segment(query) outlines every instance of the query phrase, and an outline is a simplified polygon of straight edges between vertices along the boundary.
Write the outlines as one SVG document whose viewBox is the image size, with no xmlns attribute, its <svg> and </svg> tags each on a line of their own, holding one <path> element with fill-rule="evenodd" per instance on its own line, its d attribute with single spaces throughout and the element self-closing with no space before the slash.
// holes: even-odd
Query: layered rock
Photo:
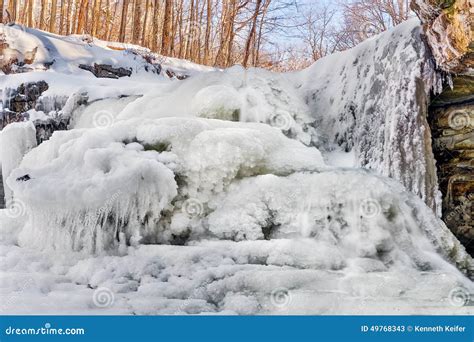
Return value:
<svg viewBox="0 0 474 342">
<path fill-rule="evenodd" d="M 472 207 L 474 196 L 474 133 L 473 129 L 474 119 L 474 78 L 472 69 L 474 65 L 474 38 L 473 27 L 474 8 L 471 0 L 413 0 L 411 6 L 422 21 L 424 33 L 434 59 L 439 70 L 450 75 L 453 80 L 452 84 L 446 84 L 444 89 L 440 94 L 433 96 L 429 109 L 429 119 L 432 132 L 434 154 L 437 161 L 437 167 L 440 189 L 443 195 L 443 219 L 472 255 L 474 251 L 474 225 Z"/>
<path fill-rule="evenodd" d="M 443 219 L 472 255 L 474 251 L 474 217 L 472 209 L 474 199 L 474 101 L 473 97 L 474 91 L 474 76 L 459 76 L 454 79 L 454 89 L 449 88 L 433 99 L 430 108 L 430 124 L 432 129 L 434 153 L 437 160 L 438 174 L 441 190 L 443 194 Z"/>
<path fill-rule="evenodd" d="M 412 0 L 411 7 L 417 14 L 422 22 L 427 41 L 430 46 L 438 67 L 445 71 L 453 73 L 462 73 L 474 67 L 474 22 L 473 18 L 474 14 L 473 2 L 469 0 Z"/>
</svg>

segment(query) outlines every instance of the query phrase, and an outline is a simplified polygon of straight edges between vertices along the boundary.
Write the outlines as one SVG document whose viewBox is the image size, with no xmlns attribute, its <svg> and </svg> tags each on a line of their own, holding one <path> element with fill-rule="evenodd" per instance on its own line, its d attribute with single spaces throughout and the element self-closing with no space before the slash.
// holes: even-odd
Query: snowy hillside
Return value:
<svg viewBox="0 0 474 342">
<path fill-rule="evenodd" d="M 222 314 L 473 313 L 469 307 L 457 307 L 464 294 L 473 291 L 474 261 L 435 213 L 439 207 L 436 175 L 424 114 L 427 93 L 437 81 L 429 66 L 422 63 L 424 52 L 417 21 L 412 20 L 347 52 L 332 55 L 297 73 L 283 74 L 239 67 L 220 70 L 162 57 L 135 46 L 124 46 L 80 36 L 59 36 L 32 29 L 5 27 L 1 80 L 3 121 L 14 116 L 19 103 L 25 103 L 24 122 L 9 123 L 0 133 L 0 157 L 8 208 L 0 211 L 1 309 L 5 313 L 108 314 L 177 314 L 218 313 Z M 45 81 L 48 86 L 32 101 L 21 101 L 22 83 Z M 68 130 L 56 130 L 48 140 L 39 139 L 39 128 L 62 121 Z M 114 78 L 96 78 L 93 73 L 101 71 Z M 427 92 L 419 94 L 415 83 L 420 82 Z"/>
</svg>

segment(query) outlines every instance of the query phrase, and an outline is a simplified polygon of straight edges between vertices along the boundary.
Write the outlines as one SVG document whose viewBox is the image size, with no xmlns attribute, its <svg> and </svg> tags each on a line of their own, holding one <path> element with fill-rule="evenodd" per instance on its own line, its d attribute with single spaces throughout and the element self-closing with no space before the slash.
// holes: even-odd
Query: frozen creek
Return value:
<svg viewBox="0 0 474 342">
<path fill-rule="evenodd" d="M 413 314 L 417 313 L 458 314 L 474 313 L 471 306 L 462 306 L 465 295 L 474 292 L 472 281 L 473 260 L 437 216 L 437 191 L 432 158 L 426 142 L 424 119 L 415 95 L 416 83 L 423 78 L 427 88 L 434 86 L 429 67 L 424 65 L 417 21 L 410 21 L 349 51 L 325 58 L 301 73 L 279 74 L 236 67 L 221 71 L 183 63 L 192 76 L 186 81 L 171 81 L 146 74 L 132 56 L 96 45 L 85 44 L 33 30 L 21 33 L 21 42 L 40 45 L 38 60 L 55 57 L 57 61 L 50 72 L 39 71 L 21 75 L 32 80 L 45 79 L 51 86 L 43 96 L 70 96 L 62 113 L 71 117 L 71 130 L 55 132 L 51 139 L 35 147 L 33 122 L 8 125 L 0 135 L 1 161 L 7 192 L 11 194 L 10 209 L 0 211 L 1 242 L 1 310 L 7 313 L 108 314 L 268 314 Z M 113 58 L 131 66 L 135 73 L 129 80 L 100 80 L 74 67 L 91 56 L 100 62 Z M 77 94 L 88 94 L 89 105 L 76 105 Z M 12 87 L 21 79 L 11 74 L 5 80 Z M 31 118 L 50 115 L 31 110 Z"/>
</svg>

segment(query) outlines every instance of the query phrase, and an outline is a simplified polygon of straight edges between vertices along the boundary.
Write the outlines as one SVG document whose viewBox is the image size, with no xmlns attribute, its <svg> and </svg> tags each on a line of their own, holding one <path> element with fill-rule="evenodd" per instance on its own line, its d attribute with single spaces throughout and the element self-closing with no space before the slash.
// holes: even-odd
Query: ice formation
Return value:
<svg viewBox="0 0 474 342">
<path fill-rule="evenodd" d="M 332 55 L 318 61 L 307 70 L 298 73 L 300 88 L 305 94 L 316 125 L 326 141 L 354 151 L 358 167 L 369 168 L 399 181 L 409 190 L 418 195 L 434 210 L 440 213 L 440 196 L 438 191 L 434 157 L 432 153 L 430 131 L 426 120 L 428 95 L 436 80 L 421 37 L 422 31 L 415 18 L 382 35 L 367 40 L 353 49 Z"/>
<path fill-rule="evenodd" d="M 36 146 L 36 139 L 35 128 L 32 122 L 21 122 L 8 125 L 5 129 L 1 131 L 0 140 L 0 163 L 3 179 L 3 184 L 6 184 L 6 180 L 14 169 L 18 167 L 25 154 Z M 11 189 L 7 186 L 4 187 L 7 208 L 13 204 L 14 197 Z"/>
<path fill-rule="evenodd" d="M 423 62 L 425 53 L 417 20 L 412 20 L 351 50 L 324 58 L 302 72 L 286 74 L 236 67 L 221 71 L 183 63 L 191 77 L 181 82 L 145 72 L 142 60 L 134 54 L 106 49 L 107 42 L 85 43 L 78 37 L 62 37 L 27 29 L 12 47 L 39 45 L 38 61 L 56 59 L 50 72 L 38 70 L 21 77 L 30 80 L 46 79 L 50 86 L 43 96 L 50 99 L 63 95 L 68 98 L 60 113 L 70 118 L 70 130 L 55 132 L 52 137 L 24 155 L 35 132 L 30 123 L 11 125 L 1 132 L 3 173 L 16 201 L 24 205 L 26 215 L 15 217 L 11 210 L 0 210 L 2 271 L 5 281 L 1 294 L 26 293 L 21 299 L 8 301 L 2 308 L 27 313 L 27 303 L 35 303 L 41 312 L 85 313 L 95 309 L 90 300 L 91 290 L 110 289 L 117 299 L 113 307 L 102 312 L 125 313 L 285 313 L 452 312 L 455 308 L 448 304 L 449 291 L 461 287 L 472 292 L 473 260 L 432 209 L 438 209 L 436 177 L 424 115 L 427 96 L 432 81 Z M 76 67 L 80 63 L 115 60 L 135 70 L 130 78 L 115 80 L 94 79 L 91 74 Z M 22 128 L 11 136 L 22 146 L 18 152 L 10 148 L 9 132 Z M 6 83 L 13 89 L 20 83 L 19 75 L 9 75 Z M 280 290 L 285 300 L 284 311 L 275 294 Z M 73 292 L 67 309 L 59 304 Z"/>
</svg>

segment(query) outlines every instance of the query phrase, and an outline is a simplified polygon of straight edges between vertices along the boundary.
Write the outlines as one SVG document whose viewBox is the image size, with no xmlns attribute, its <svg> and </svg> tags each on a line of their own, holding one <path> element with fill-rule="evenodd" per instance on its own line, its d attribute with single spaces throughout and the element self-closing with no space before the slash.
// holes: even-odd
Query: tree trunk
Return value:
<svg viewBox="0 0 474 342">
<path fill-rule="evenodd" d="M 171 35 L 172 11 L 172 1 L 170 0 L 165 0 L 165 5 L 163 25 L 162 35 L 161 50 L 161 54 L 169 57 L 171 45 Z"/>
<path fill-rule="evenodd" d="M 92 22 L 91 35 L 94 37 L 98 36 L 97 35 L 97 30 L 100 24 L 101 14 L 101 0 L 94 0 L 94 2 L 92 12 Z"/>
<path fill-rule="evenodd" d="M 210 41 L 212 18 L 212 0 L 207 0 L 206 19 L 205 44 L 204 42 L 204 64 L 209 64 L 210 60 Z"/>
<path fill-rule="evenodd" d="M 73 9 L 72 4 L 72 0 L 68 0 L 67 2 L 66 19 L 65 19 L 66 21 L 65 34 L 68 35 L 71 33 L 71 26 L 72 26 L 70 21 L 71 19 L 71 13 Z"/>
<path fill-rule="evenodd" d="M 56 18 L 57 4 L 57 0 L 52 0 L 51 5 L 50 14 L 49 31 L 54 33 L 55 31 Z"/>
<path fill-rule="evenodd" d="M 246 42 L 245 47 L 244 54 L 243 63 L 242 63 L 244 67 L 247 67 L 248 61 L 250 54 L 250 50 L 252 42 L 254 39 L 256 31 L 257 19 L 259 15 L 261 3 L 261 0 L 256 0 L 255 10 L 252 18 L 252 22 Z"/>
<path fill-rule="evenodd" d="M 150 0 L 146 0 L 145 11 L 145 15 L 143 25 L 141 40 L 141 45 L 143 46 L 147 46 L 147 27 L 148 16 L 150 4 Z"/>
<path fill-rule="evenodd" d="M 11 22 L 15 22 L 17 18 L 17 1 L 15 0 L 10 0 L 9 3 L 8 9 L 9 9 L 10 16 L 10 20 Z"/>
<path fill-rule="evenodd" d="M 133 20 L 132 39 L 132 43 L 135 44 L 140 44 L 141 30 L 141 17 L 142 0 L 135 0 L 134 3 L 134 15 Z"/>
<path fill-rule="evenodd" d="M 27 14 L 27 20 L 26 25 L 29 27 L 33 27 L 34 23 L 33 22 L 33 0 L 28 0 L 27 9 L 28 13 Z M 4 1 L 0 0 L 1 3 L 2 1 L 1 7 L 3 7 L 3 2 Z"/>
<path fill-rule="evenodd" d="M 120 25 L 119 38 L 119 42 L 125 42 L 126 33 L 127 15 L 129 0 L 123 0 L 122 10 L 121 17 Z"/>
<path fill-rule="evenodd" d="M 45 19 L 45 13 L 46 7 L 47 5 L 46 0 L 41 0 L 40 18 L 40 23 L 39 27 L 41 30 L 45 30 L 46 26 Z"/>
<path fill-rule="evenodd" d="M 158 36 L 159 20 L 158 22 L 159 16 L 159 6 L 160 0 L 154 0 L 153 18 L 152 21 L 152 29 L 151 40 L 152 38 L 151 46 L 151 50 L 156 52 L 157 50 L 157 40 Z"/>
<path fill-rule="evenodd" d="M 86 20 L 88 5 L 88 0 L 81 0 L 79 6 L 79 11 L 78 15 L 76 33 L 79 34 L 83 34 L 85 29 Z"/>
</svg>

